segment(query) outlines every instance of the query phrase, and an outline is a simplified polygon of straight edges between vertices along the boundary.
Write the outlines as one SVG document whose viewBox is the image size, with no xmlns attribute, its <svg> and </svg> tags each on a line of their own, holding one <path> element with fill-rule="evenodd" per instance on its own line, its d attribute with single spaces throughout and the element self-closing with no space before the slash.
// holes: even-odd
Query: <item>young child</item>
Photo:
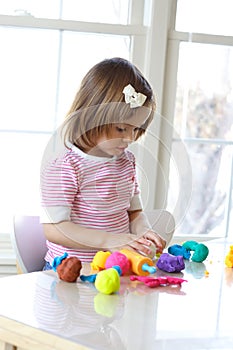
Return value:
<svg viewBox="0 0 233 350">
<path fill-rule="evenodd" d="M 47 242 L 48 251 L 45 257 L 46 263 L 45 269 L 51 268 L 51 264 L 55 256 L 59 256 L 66 252 L 71 256 L 76 256 L 83 262 L 90 262 L 98 250 L 105 250 L 116 251 L 124 248 L 136 250 L 146 255 L 150 255 L 154 245 L 157 252 L 162 252 L 166 244 L 167 237 L 162 237 L 164 229 L 160 227 L 160 235 L 152 229 L 142 209 L 139 187 L 137 182 L 134 155 L 126 148 L 142 136 L 153 119 L 156 107 L 155 98 L 151 87 L 140 71 L 127 60 L 120 58 L 105 59 L 91 68 L 84 78 L 62 127 L 62 139 L 64 143 L 64 151 L 49 161 L 43 169 L 41 179 L 41 188 L 43 213 L 41 217 Z"/>
</svg>

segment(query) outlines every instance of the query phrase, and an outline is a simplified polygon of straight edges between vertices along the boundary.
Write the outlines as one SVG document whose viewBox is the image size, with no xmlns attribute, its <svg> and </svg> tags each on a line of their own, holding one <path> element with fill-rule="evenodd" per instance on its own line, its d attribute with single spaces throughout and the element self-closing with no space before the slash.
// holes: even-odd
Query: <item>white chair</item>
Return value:
<svg viewBox="0 0 233 350">
<path fill-rule="evenodd" d="M 19 272 L 24 273 L 38 271 L 42 270 L 45 263 L 44 258 L 47 250 L 46 243 L 46 239 L 43 232 L 43 228 L 39 220 L 39 216 L 16 215 L 14 218 L 14 228 L 11 235 L 11 239 L 14 250 L 16 255 L 17 267 Z"/>
</svg>

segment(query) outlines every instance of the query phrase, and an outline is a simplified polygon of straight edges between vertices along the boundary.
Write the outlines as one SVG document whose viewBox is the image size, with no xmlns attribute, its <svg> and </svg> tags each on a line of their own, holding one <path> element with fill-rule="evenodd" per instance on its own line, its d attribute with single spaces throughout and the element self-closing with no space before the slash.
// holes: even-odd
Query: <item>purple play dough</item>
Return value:
<svg viewBox="0 0 233 350">
<path fill-rule="evenodd" d="M 184 260 L 182 256 L 174 256 L 168 253 L 163 253 L 157 262 L 157 266 L 158 268 L 167 272 L 179 272 L 185 268 Z"/>
</svg>

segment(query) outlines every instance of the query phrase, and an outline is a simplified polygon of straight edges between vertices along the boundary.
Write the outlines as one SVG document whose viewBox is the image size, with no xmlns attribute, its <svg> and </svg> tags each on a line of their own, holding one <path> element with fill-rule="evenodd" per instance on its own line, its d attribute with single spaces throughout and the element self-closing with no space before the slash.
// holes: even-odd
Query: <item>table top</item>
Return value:
<svg viewBox="0 0 233 350">
<path fill-rule="evenodd" d="M 205 243 L 209 249 L 209 255 L 203 263 L 196 263 L 190 260 L 185 260 L 185 269 L 180 273 L 167 273 L 158 269 L 154 276 L 174 276 L 186 279 L 181 286 L 162 286 L 154 288 L 150 288 L 139 282 L 131 282 L 128 276 L 121 277 L 121 287 L 118 294 L 110 295 L 105 295 L 98 292 L 93 284 L 79 280 L 75 283 L 68 283 L 60 280 L 54 271 L 37 272 L 0 278 L 0 315 L 8 320 L 13 320 L 37 330 L 42 330 L 78 345 L 83 349 L 121 349 L 166 350 L 187 349 L 194 350 L 233 349 L 233 269 L 226 267 L 224 263 L 225 257 L 229 250 L 230 243 L 209 241 Z"/>
</svg>

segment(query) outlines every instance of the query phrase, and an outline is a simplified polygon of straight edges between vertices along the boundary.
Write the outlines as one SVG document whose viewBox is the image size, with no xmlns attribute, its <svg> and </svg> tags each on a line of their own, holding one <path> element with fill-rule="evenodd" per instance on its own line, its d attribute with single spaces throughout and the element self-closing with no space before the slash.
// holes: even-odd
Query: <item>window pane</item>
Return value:
<svg viewBox="0 0 233 350">
<path fill-rule="evenodd" d="M 72 32 L 62 32 L 50 30 L 13 28 L 0 27 L 0 38 L 2 46 L 0 58 L 0 92 L 1 96 L 0 113 L 0 162 L 4 165 L 0 174 L 0 207 L 1 213 L 0 232 L 11 232 L 13 216 L 16 212 L 38 212 L 40 203 L 39 190 L 40 161 L 51 132 L 60 124 L 69 108 L 83 76 L 95 64 L 106 57 L 118 56 L 129 58 L 130 48 L 130 37 L 109 35 L 91 34 Z"/>
<path fill-rule="evenodd" d="M 52 19 L 59 18 L 60 8 L 60 0 L 49 0 L 49 6 L 48 4 L 48 0 L 8 0 L 6 1 L 1 1 L 0 4 L 0 14 L 9 15 L 24 15 L 36 17 L 41 18 L 50 18 Z"/>
<path fill-rule="evenodd" d="M 58 19 L 59 18 L 69 20 L 92 22 L 119 24 L 127 24 L 129 15 L 129 0 L 77 0 L 49 0 L 49 6 L 48 4 L 48 0 L 9 0 L 0 2 L 0 14 L 9 15 L 24 15 L 42 18 Z"/>
<path fill-rule="evenodd" d="M 0 177 L 0 191 L 1 195 L 0 202 L 0 210 L 1 214 L 0 227 L 0 232 L 6 233 L 10 232 L 13 220 L 13 215 L 18 212 L 25 213 L 29 212 L 38 213 L 40 202 L 40 171 L 41 161 L 45 147 L 50 138 L 50 134 L 6 133 L 0 133 L 0 156 L 2 167 Z"/>
<path fill-rule="evenodd" d="M 220 146 L 213 143 L 187 142 L 186 146 L 191 166 L 191 171 L 188 175 L 185 169 L 177 169 L 175 163 L 171 163 L 170 174 L 170 182 L 168 204 L 169 209 L 175 213 L 177 225 L 177 234 L 186 235 L 205 235 L 210 234 L 213 236 L 222 236 L 226 233 L 227 218 L 228 196 L 231 183 L 231 166 L 233 151 L 233 146 Z M 173 142 L 172 154 L 176 152 L 177 142 Z M 191 197 L 187 198 L 187 194 L 191 194 Z"/>
<path fill-rule="evenodd" d="M 188 174 L 182 169 L 176 169 L 176 164 L 171 161 L 171 168 L 169 190 L 169 206 L 175 208 L 178 223 L 183 222 L 178 228 L 177 232 L 184 235 L 193 234 L 193 235 L 206 234 L 217 236 L 225 235 L 228 228 L 228 221 L 230 217 L 229 196 L 231 185 L 230 181 L 232 176 L 233 130 L 233 48 L 224 46 L 188 43 L 182 43 L 180 47 L 177 80 L 177 86 L 174 122 L 174 128 L 178 135 L 185 141 L 192 171 Z M 172 152 L 176 151 L 177 145 L 180 141 L 174 133 Z M 187 194 L 191 187 L 191 201 L 189 207 Z"/>
<path fill-rule="evenodd" d="M 231 0 L 178 0 L 177 10 L 176 25 L 176 30 L 180 31 L 202 33 L 221 35 L 226 35 L 233 36 L 233 23 L 232 19 L 233 7 L 233 1 Z"/>
<path fill-rule="evenodd" d="M 233 140 L 233 117 L 232 113 L 233 107 L 233 48 L 224 46 L 188 43 L 182 43 L 180 47 L 178 72 L 177 81 L 177 90 L 175 114 L 175 127 L 177 131 L 182 137 L 220 139 L 229 140 Z"/>
<path fill-rule="evenodd" d="M 233 178 L 232 180 L 232 185 L 231 189 L 229 193 L 230 198 L 229 199 L 229 203 L 230 207 L 229 212 L 229 229 L 228 227 L 229 233 L 229 238 L 232 239 L 233 239 Z M 232 159 L 232 173 L 233 171 L 233 157 Z"/>
<path fill-rule="evenodd" d="M 0 27 L 0 40 L 1 44 L 0 67 L 0 94 L 1 98 L 0 109 L 0 129 L 37 130 L 53 130 L 54 126 L 56 101 L 56 90 L 57 80 L 59 35 L 57 31 L 37 29 L 28 29 Z"/>
<path fill-rule="evenodd" d="M 66 0 L 63 2 L 62 15 L 62 19 L 67 19 L 80 21 L 95 22 L 106 23 L 123 24 L 127 24 L 128 20 L 129 0 L 84 0 Z"/>
<path fill-rule="evenodd" d="M 59 100 L 59 121 L 63 120 L 64 116 L 67 112 L 76 93 L 82 78 L 93 65 L 106 58 L 112 58 L 110 57 L 120 56 L 129 60 L 130 46 L 130 37 L 126 36 L 95 34 L 89 34 L 73 32 L 64 32 L 62 40 L 62 53 L 60 79 Z"/>
<path fill-rule="evenodd" d="M 61 121 L 67 111 L 81 80 L 83 76 L 92 65 L 103 59 L 108 57 L 119 56 L 129 58 L 130 44 L 130 38 L 125 36 L 93 34 L 86 34 L 74 32 L 63 32 L 61 71 L 58 75 L 59 49 L 59 31 L 0 27 L 0 37 L 2 50 L 0 57 L 0 92 L 1 96 L 0 115 L 4 116 L 0 122 L 0 129 L 29 130 L 48 130 L 52 131 L 58 122 L 56 114 L 58 108 Z M 59 105 L 56 105 L 57 101 L 57 86 L 58 82 L 60 87 L 59 93 L 60 99 Z"/>
</svg>

